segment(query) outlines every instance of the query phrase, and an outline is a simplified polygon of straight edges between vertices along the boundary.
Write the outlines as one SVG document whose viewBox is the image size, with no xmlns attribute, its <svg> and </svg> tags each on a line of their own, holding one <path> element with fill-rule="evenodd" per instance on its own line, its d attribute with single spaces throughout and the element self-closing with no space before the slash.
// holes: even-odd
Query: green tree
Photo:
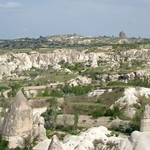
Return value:
<svg viewBox="0 0 150 150">
<path fill-rule="evenodd" d="M 45 127 L 48 129 L 57 127 L 56 126 L 57 112 L 57 100 L 54 98 L 53 98 L 49 100 L 50 104 L 49 107 L 46 112 L 41 115 L 44 117 L 45 121 Z"/>
</svg>

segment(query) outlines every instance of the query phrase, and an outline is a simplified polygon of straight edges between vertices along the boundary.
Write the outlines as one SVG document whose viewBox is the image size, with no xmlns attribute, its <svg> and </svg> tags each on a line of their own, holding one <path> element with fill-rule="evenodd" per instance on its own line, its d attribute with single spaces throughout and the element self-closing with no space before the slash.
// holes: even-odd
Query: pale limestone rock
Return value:
<svg viewBox="0 0 150 150">
<path fill-rule="evenodd" d="M 32 132 L 33 123 L 32 116 L 32 109 L 29 105 L 28 102 L 20 90 L 16 95 L 15 99 L 13 100 L 9 110 L 8 109 L 8 113 L 5 117 L 3 126 L 2 130 L 2 134 L 9 142 L 9 148 L 14 148 L 17 146 L 23 147 L 21 146 L 23 146 L 22 143 L 24 143 L 19 141 L 23 141 L 23 139 L 28 137 L 31 136 Z M 15 140 L 16 138 L 16 142 Z"/>
<path fill-rule="evenodd" d="M 48 148 L 48 150 L 64 150 L 64 147 L 62 143 L 61 143 L 56 135 L 53 135 L 51 142 Z"/>
<path fill-rule="evenodd" d="M 28 53 L 8 53 L 1 55 L 0 56 L 0 79 L 2 79 L 2 76 L 9 76 L 13 75 L 13 72 L 16 71 L 30 70 L 33 67 L 45 69 L 48 69 L 48 66 L 58 66 L 58 64 L 62 61 L 69 63 L 69 64 L 82 63 L 90 65 L 92 67 L 97 67 L 99 62 L 99 61 L 104 62 L 112 67 L 117 66 L 119 66 L 121 58 L 128 58 L 127 61 L 130 64 L 132 60 L 147 61 L 147 65 L 148 64 L 150 56 L 150 49 L 142 49 L 140 50 L 136 49 L 132 49 L 125 51 L 120 52 L 120 53 L 116 58 L 116 53 L 114 52 L 89 52 L 88 54 L 88 50 L 84 51 L 80 51 L 69 49 L 58 49 L 54 51 L 47 53 L 37 53 L 39 52 L 27 54 Z M 145 69 L 144 73 L 141 69 L 141 71 L 137 71 L 137 76 L 144 76 L 142 75 L 148 76 L 150 75 L 150 71 Z M 57 69 L 60 67 L 56 67 Z"/>
<path fill-rule="evenodd" d="M 53 66 L 53 69 L 58 70 L 58 71 L 61 70 L 61 66 L 58 64 L 57 64 Z"/>
<path fill-rule="evenodd" d="M 127 139 L 125 139 L 121 140 L 120 145 L 120 150 L 149 150 L 150 134 L 150 132 L 143 132 L 136 131 L 132 132 L 131 136 Z"/>
<path fill-rule="evenodd" d="M 51 142 L 51 139 L 47 139 L 43 140 L 43 141 L 38 143 L 34 148 L 33 146 L 33 150 L 48 150 L 49 146 Z"/>
<path fill-rule="evenodd" d="M 98 149 L 100 148 L 105 150 L 109 149 L 109 145 L 107 145 L 108 141 L 109 143 L 113 142 L 111 143 L 116 143 L 116 145 L 114 146 L 118 147 L 120 140 L 120 138 L 111 136 L 109 137 L 107 137 L 111 132 L 107 130 L 108 129 L 102 126 L 98 127 L 93 127 L 82 133 L 78 136 L 71 136 L 67 138 L 69 139 L 65 139 L 64 144 L 64 145 L 66 149 L 67 150 L 94 150 L 95 146 L 94 148 L 94 141 L 97 140 L 101 141 L 103 143 L 99 143 L 101 144 L 96 148 Z M 112 149 L 113 150 L 113 146 Z"/>
<path fill-rule="evenodd" d="M 38 141 L 42 141 L 46 139 L 47 139 L 46 134 L 46 129 L 44 127 L 44 122 L 45 124 L 44 119 L 42 116 L 41 118 L 39 113 L 37 113 L 32 117 L 34 117 L 33 122 L 33 130 L 32 128 L 33 132 L 33 135 L 32 133 L 33 138 L 34 138 Z"/>
<path fill-rule="evenodd" d="M 88 63 L 92 67 L 96 67 L 98 66 L 98 62 L 99 60 L 108 62 L 110 65 L 110 62 L 116 63 L 116 62 L 111 55 L 108 54 L 103 52 L 94 53 L 94 52 L 87 53 L 84 51 L 80 51 L 69 49 L 58 49 L 54 51 L 47 53 L 37 53 L 39 52 L 27 54 L 28 53 L 9 53 L 2 55 L 0 55 L 0 64 L 2 64 L 0 68 L 0 78 L 2 78 L 3 74 L 3 73 L 7 76 L 11 76 L 14 71 L 20 71 L 18 72 L 25 70 L 30 70 L 32 67 L 44 69 L 48 69 L 49 66 L 52 66 L 57 70 L 61 69 L 61 66 L 58 64 L 62 61 L 66 62 L 70 64 L 81 63 Z M 113 59 L 114 61 L 111 60 Z"/>
<path fill-rule="evenodd" d="M 32 109 L 29 105 L 28 102 L 20 90 L 16 95 L 15 99 L 13 100 L 7 115 L 5 118 L 4 122 L 3 131 L 3 135 L 6 136 L 23 136 L 31 132 L 32 128 L 33 121 L 32 118 Z"/>
<path fill-rule="evenodd" d="M 145 109 L 143 115 L 141 119 L 141 123 L 140 130 L 142 132 L 150 132 L 150 106 L 147 104 L 145 107 Z"/>
<path fill-rule="evenodd" d="M 105 89 L 101 89 L 99 90 L 95 90 L 89 93 L 88 94 L 89 97 L 99 96 L 103 94 L 106 90 Z"/>
<path fill-rule="evenodd" d="M 88 78 L 85 76 L 79 76 L 74 79 L 69 80 L 68 82 L 69 86 L 73 86 L 82 85 L 90 84 L 92 80 L 90 79 L 92 78 Z"/>
<path fill-rule="evenodd" d="M 59 140 L 55 134 L 52 138 L 53 139 L 46 139 L 36 145 L 33 149 L 34 150 L 66 150 L 64 146 Z"/>
<path fill-rule="evenodd" d="M 34 90 L 28 90 L 24 91 L 25 95 L 29 98 L 38 96 L 37 95 L 38 91 L 33 89 Z"/>
<path fill-rule="evenodd" d="M 72 72 L 70 69 L 66 68 L 65 67 L 64 71 L 69 74 L 73 73 Z"/>
<path fill-rule="evenodd" d="M 9 137 L 5 137 L 5 138 L 9 143 L 8 147 L 11 149 L 15 149 L 17 147 L 22 147 L 20 148 L 24 147 L 24 138 L 25 138 L 27 137 L 15 136 L 11 136 Z"/>
<path fill-rule="evenodd" d="M 136 109 L 134 107 L 130 106 L 126 106 L 125 110 L 124 111 L 125 116 L 130 116 L 130 118 L 133 118 L 136 112 Z"/>
</svg>

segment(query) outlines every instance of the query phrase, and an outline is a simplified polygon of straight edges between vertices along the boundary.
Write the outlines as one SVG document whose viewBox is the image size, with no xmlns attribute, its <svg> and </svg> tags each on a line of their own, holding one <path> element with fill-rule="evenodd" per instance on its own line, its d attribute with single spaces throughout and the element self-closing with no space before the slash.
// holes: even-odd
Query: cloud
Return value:
<svg viewBox="0 0 150 150">
<path fill-rule="evenodd" d="M 11 8 L 9 9 L 13 8 L 17 8 L 21 6 L 19 3 L 15 2 L 9 2 L 5 3 L 0 3 L 0 8 L 9 8 L 7 9 Z"/>
</svg>

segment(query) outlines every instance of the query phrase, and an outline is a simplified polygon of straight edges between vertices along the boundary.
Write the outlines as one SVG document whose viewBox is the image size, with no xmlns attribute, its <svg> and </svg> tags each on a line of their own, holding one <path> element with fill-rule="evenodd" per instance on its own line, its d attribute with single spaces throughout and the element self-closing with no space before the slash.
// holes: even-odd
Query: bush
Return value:
<svg viewBox="0 0 150 150">
<path fill-rule="evenodd" d="M 9 87 L 5 86 L 0 86 L 0 91 L 4 91 L 10 89 Z"/>
<path fill-rule="evenodd" d="M 56 128 L 57 130 L 65 132 L 69 134 L 73 134 L 76 135 L 77 133 L 77 131 L 74 127 L 74 125 L 66 125 L 64 126 L 60 125 L 62 126 L 57 126 Z"/>
<path fill-rule="evenodd" d="M 96 109 L 92 111 L 90 115 L 95 119 L 99 117 L 104 116 L 105 112 L 104 110 L 100 109 Z"/>
<path fill-rule="evenodd" d="M 64 94 L 73 94 L 77 96 L 86 94 L 92 90 L 92 89 L 91 85 L 83 86 L 75 86 L 71 87 L 67 85 L 66 85 L 61 88 L 61 89 Z"/>
<path fill-rule="evenodd" d="M 119 108 L 118 106 L 114 106 L 113 109 L 110 109 L 110 108 L 106 111 L 105 116 L 111 116 L 115 118 L 115 117 L 119 117 L 123 114 L 122 113 Z"/>
<path fill-rule="evenodd" d="M 146 77 L 142 78 L 144 79 L 140 78 L 135 78 L 134 80 L 130 80 L 128 84 L 129 85 L 136 86 L 149 87 L 150 87 L 149 79 Z"/>
<path fill-rule="evenodd" d="M 124 123 L 120 125 L 118 126 L 120 127 L 114 127 L 113 129 L 117 131 L 120 131 L 124 133 L 130 134 L 134 131 L 136 130 L 139 131 L 140 130 L 140 126 L 141 112 L 136 112 L 136 113 L 133 119 L 128 123 Z"/>
<path fill-rule="evenodd" d="M 55 97 L 63 97 L 63 93 L 61 91 L 57 90 L 52 90 L 50 94 L 50 96 Z"/>
<path fill-rule="evenodd" d="M 7 150 L 8 148 L 8 141 L 4 140 L 1 135 L 0 137 L 0 150 Z"/>
<path fill-rule="evenodd" d="M 50 99 L 50 105 L 46 112 L 45 112 L 41 115 L 44 117 L 45 121 L 45 127 L 46 129 L 55 128 L 56 127 L 56 123 L 57 111 L 57 101 L 54 97 L 53 99 Z"/>
</svg>

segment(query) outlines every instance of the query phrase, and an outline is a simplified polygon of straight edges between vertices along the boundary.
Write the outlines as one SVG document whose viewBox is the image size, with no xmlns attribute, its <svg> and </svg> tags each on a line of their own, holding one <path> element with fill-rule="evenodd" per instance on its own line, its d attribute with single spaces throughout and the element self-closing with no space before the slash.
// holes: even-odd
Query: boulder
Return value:
<svg viewBox="0 0 150 150">
<path fill-rule="evenodd" d="M 66 150 L 64 147 L 64 146 L 59 140 L 56 135 L 53 135 L 52 139 L 46 139 L 36 145 L 33 149 L 34 150 Z"/>
<path fill-rule="evenodd" d="M 91 84 L 91 80 L 92 82 L 91 78 L 89 78 L 85 76 L 79 76 L 74 79 L 69 80 L 68 82 L 69 86 L 73 86 L 84 85 Z"/>
<path fill-rule="evenodd" d="M 56 135 L 53 135 L 51 142 L 48 148 L 48 150 L 64 150 L 64 148 L 62 147 L 64 147 L 62 143 L 61 143 Z"/>
<path fill-rule="evenodd" d="M 150 134 L 150 132 L 143 132 L 135 131 L 133 132 L 132 132 L 131 136 L 127 139 L 123 139 L 120 143 L 120 150 L 149 150 Z"/>
<path fill-rule="evenodd" d="M 101 149 L 105 150 L 109 149 L 110 144 L 112 144 L 112 145 L 111 149 L 118 148 L 120 140 L 120 138 L 112 136 L 111 137 L 111 132 L 106 128 L 102 126 L 98 126 L 100 127 L 93 127 L 82 133 L 78 136 L 71 136 L 66 139 L 65 138 L 64 145 L 66 149 L 67 150 L 88 150 Z M 95 143 L 95 142 L 99 144 L 97 146 Z"/>
<path fill-rule="evenodd" d="M 34 148 L 33 146 L 33 150 L 48 150 L 49 146 L 51 142 L 51 140 L 50 139 L 47 139 L 43 140 L 43 141 L 38 143 Z"/>
</svg>

